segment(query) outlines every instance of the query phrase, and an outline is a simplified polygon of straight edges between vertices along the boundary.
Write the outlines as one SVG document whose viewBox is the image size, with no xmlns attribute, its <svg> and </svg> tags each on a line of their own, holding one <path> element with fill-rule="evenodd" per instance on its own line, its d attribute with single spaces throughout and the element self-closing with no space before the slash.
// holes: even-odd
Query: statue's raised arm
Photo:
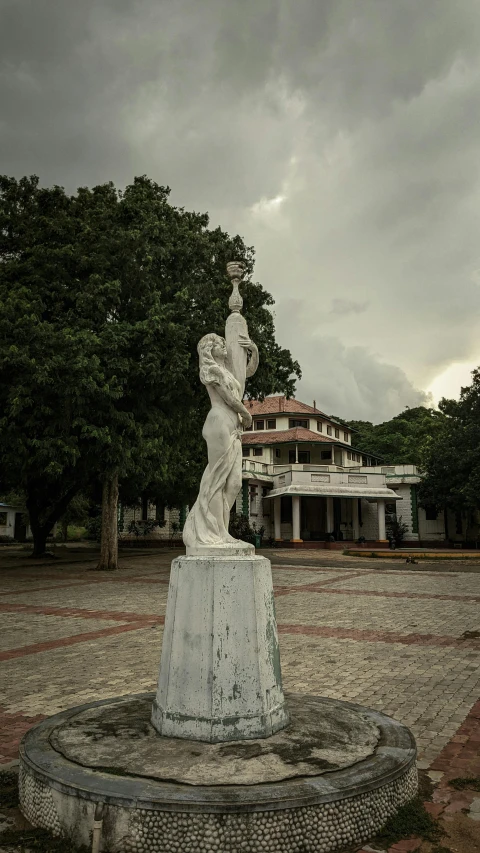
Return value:
<svg viewBox="0 0 480 853">
<path fill-rule="evenodd" d="M 230 511 L 241 488 L 242 478 L 242 459 L 241 436 L 242 428 L 251 426 L 252 418 L 242 401 L 246 378 L 252 376 L 258 367 L 258 348 L 249 338 L 247 324 L 240 312 L 243 302 L 238 289 L 240 275 L 243 271 L 241 264 L 233 263 L 226 266 L 233 281 L 233 292 L 228 304 L 232 312 L 227 320 L 225 339 L 213 333 L 205 335 L 198 344 L 200 381 L 205 385 L 211 401 L 211 408 L 204 425 L 202 433 L 207 445 L 208 455 L 208 464 L 202 477 L 198 497 L 187 518 L 183 533 L 183 538 L 188 554 L 211 554 L 253 551 L 253 546 L 232 537 L 228 532 Z"/>
</svg>

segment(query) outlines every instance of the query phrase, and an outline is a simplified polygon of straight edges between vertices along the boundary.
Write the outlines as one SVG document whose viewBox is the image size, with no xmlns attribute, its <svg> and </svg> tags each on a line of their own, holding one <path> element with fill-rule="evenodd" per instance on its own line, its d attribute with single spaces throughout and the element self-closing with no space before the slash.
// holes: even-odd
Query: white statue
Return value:
<svg viewBox="0 0 480 853">
<path fill-rule="evenodd" d="M 242 401 L 245 379 L 254 374 L 258 365 L 258 349 L 249 337 L 245 320 L 239 313 L 242 302 L 238 292 L 239 272 L 243 270 L 240 264 L 229 264 L 229 273 L 234 279 L 235 302 L 230 299 L 231 314 L 227 321 L 226 333 L 232 343 L 229 348 L 225 339 L 214 333 L 205 335 L 198 344 L 200 379 L 207 389 L 211 403 L 211 409 L 206 419 L 202 433 L 208 448 L 208 464 L 202 477 L 198 497 L 187 518 L 183 533 L 183 540 L 187 548 L 187 554 L 204 553 L 233 549 L 252 550 L 252 546 L 233 538 L 228 532 L 230 511 L 240 490 L 242 481 L 242 453 L 241 438 L 242 428 L 251 426 L 252 418 Z"/>
</svg>

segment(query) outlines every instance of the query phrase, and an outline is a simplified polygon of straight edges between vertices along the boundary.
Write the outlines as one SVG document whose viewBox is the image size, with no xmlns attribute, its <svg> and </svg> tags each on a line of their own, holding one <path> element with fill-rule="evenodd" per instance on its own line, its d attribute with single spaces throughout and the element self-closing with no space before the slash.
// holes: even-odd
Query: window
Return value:
<svg viewBox="0 0 480 853">
<path fill-rule="evenodd" d="M 317 421 L 317 431 L 322 432 L 323 426 L 322 422 L 321 421 Z"/>
<path fill-rule="evenodd" d="M 361 462 L 361 456 L 360 454 L 356 454 L 356 460 L 357 462 Z"/>
<path fill-rule="evenodd" d="M 299 463 L 308 464 L 310 463 L 310 451 L 299 451 L 298 454 L 298 459 Z"/>
<path fill-rule="evenodd" d="M 425 507 L 425 512 L 426 520 L 430 521 L 434 521 L 437 520 L 438 515 L 438 511 L 434 505 L 429 505 Z"/>
<path fill-rule="evenodd" d="M 267 421 L 267 429 L 270 430 L 275 430 L 276 428 L 276 419 L 270 419 L 268 420 Z"/>
<path fill-rule="evenodd" d="M 362 464 L 363 466 L 367 466 L 367 457 L 363 456 L 362 457 Z"/>
<path fill-rule="evenodd" d="M 351 452 L 347 452 L 347 460 L 351 460 L 352 459 L 352 455 Z"/>
<path fill-rule="evenodd" d="M 295 450 L 289 450 L 289 464 L 295 464 L 296 462 L 296 454 Z"/>
<path fill-rule="evenodd" d="M 348 432 L 344 432 L 344 441 L 347 442 L 348 442 L 349 438 L 349 434 Z"/>
<path fill-rule="evenodd" d="M 0 526 L 7 526 L 7 512 L 0 512 Z"/>
<path fill-rule="evenodd" d="M 339 429 L 335 428 L 335 438 L 337 438 L 338 439 L 340 434 Z"/>
<path fill-rule="evenodd" d="M 309 420 L 307 419 L 294 419 L 290 418 L 289 421 L 289 428 L 293 428 L 298 427 L 309 429 Z"/>
<path fill-rule="evenodd" d="M 321 451 L 321 459 L 331 459 L 332 457 L 332 455 L 331 450 L 329 451 Z"/>
<path fill-rule="evenodd" d="M 275 458 L 279 459 L 280 457 L 281 459 L 281 451 L 280 449 L 276 449 L 275 452 Z"/>
<path fill-rule="evenodd" d="M 327 428 L 327 434 L 331 436 L 332 434 L 332 427 L 328 425 Z"/>
<path fill-rule="evenodd" d="M 253 450 L 253 455 L 256 456 L 262 456 L 263 454 L 263 448 L 261 448 L 255 447 Z"/>
<path fill-rule="evenodd" d="M 264 420 L 258 420 L 256 421 L 255 422 L 255 429 L 258 430 L 264 430 L 265 428 L 264 424 L 265 424 Z"/>
<path fill-rule="evenodd" d="M 249 457 L 250 455 L 250 448 L 248 447 L 243 447 L 242 450 L 242 456 L 245 457 Z"/>
</svg>

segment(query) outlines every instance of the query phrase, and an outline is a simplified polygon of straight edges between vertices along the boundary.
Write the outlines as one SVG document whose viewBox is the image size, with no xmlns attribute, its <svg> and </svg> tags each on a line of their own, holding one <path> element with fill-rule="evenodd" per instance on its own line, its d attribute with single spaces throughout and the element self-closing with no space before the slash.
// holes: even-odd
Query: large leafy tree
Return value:
<svg viewBox="0 0 480 853">
<path fill-rule="evenodd" d="M 365 453 L 380 457 L 385 464 L 410 464 L 421 465 L 424 449 L 433 437 L 437 435 L 441 428 L 444 417 L 443 413 L 432 409 L 420 406 L 413 408 L 407 408 L 389 421 L 376 425 L 370 422 L 354 420 L 348 422 L 351 428 L 356 430 L 351 441 L 357 448 Z"/>
<path fill-rule="evenodd" d="M 424 446 L 422 457 L 422 467 L 425 476 L 420 487 L 420 499 L 423 505 L 433 505 L 438 509 L 449 510 L 456 514 L 467 518 L 468 526 L 472 523 L 480 507 L 480 367 L 472 372 L 472 384 L 461 389 L 459 400 L 442 399 L 438 405 L 443 417 L 441 428 Z"/>
<path fill-rule="evenodd" d="M 300 369 L 288 351 L 276 344 L 270 306 L 273 300 L 260 284 L 251 281 L 255 255 L 238 236 L 233 238 L 220 229 L 208 229 L 208 216 L 173 207 L 168 200 L 169 190 L 142 176 L 121 193 L 110 183 L 68 195 L 61 187 L 41 188 L 36 177 L 18 180 L 0 177 L 0 436 L 2 444 L 0 480 L 3 491 L 12 488 L 24 490 L 34 538 L 34 554 L 43 554 L 48 533 L 65 512 L 74 495 L 100 479 L 103 485 L 103 532 L 100 568 L 116 566 L 116 509 L 119 483 L 165 494 L 166 503 L 190 499 L 203 463 L 199 428 L 208 404 L 198 381 L 196 343 L 208 331 L 223 332 L 230 286 L 224 272 L 227 260 L 242 259 L 247 269 L 244 312 L 260 351 L 261 367 L 250 389 L 257 396 L 277 391 L 292 395 Z"/>
</svg>

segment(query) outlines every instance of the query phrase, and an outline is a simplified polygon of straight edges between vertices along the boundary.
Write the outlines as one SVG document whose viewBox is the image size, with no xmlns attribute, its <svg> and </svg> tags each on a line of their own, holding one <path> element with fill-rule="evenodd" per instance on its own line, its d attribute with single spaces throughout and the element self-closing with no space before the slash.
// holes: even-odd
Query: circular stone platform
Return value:
<svg viewBox="0 0 480 853">
<path fill-rule="evenodd" d="M 364 707 L 314 696 L 288 695 L 291 725 L 268 739 L 211 744 L 203 742 L 159 737 L 149 722 L 153 693 L 98 702 L 74 708 L 43 721 L 26 734 L 20 749 L 20 796 L 22 811 L 33 824 L 74 839 L 78 844 L 90 845 L 96 803 L 105 803 L 101 847 L 111 853 L 170 852 L 253 853 L 260 851 L 323 851 L 335 851 L 364 841 L 381 828 L 389 816 L 416 794 L 415 740 L 408 729 L 384 715 Z"/>
</svg>

